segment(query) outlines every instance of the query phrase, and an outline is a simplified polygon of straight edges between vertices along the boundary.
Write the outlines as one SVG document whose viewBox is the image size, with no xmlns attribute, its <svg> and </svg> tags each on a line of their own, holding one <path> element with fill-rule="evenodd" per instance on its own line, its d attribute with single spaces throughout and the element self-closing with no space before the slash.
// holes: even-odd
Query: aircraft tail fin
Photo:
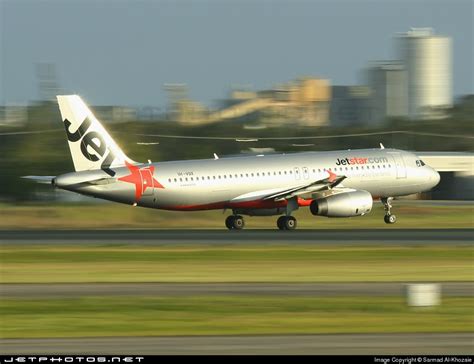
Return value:
<svg viewBox="0 0 474 364">
<path fill-rule="evenodd" d="M 63 122 L 65 126 L 68 142 L 74 165 L 76 171 L 99 169 L 103 170 L 110 175 L 114 177 L 115 173 L 111 168 L 116 167 L 124 166 L 125 162 L 132 163 L 137 163 L 127 157 L 84 102 L 78 95 L 58 95 L 57 98 Z"/>
</svg>

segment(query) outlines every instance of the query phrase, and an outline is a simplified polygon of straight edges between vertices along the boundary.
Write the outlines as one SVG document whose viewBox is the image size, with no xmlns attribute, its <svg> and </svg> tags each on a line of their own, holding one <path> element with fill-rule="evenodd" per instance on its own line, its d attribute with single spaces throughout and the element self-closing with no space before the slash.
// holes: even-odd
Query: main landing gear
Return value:
<svg viewBox="0 0 474 364">
<path fill-rule="evenodd" d="M 297 223 L 297 219 L 292 216 L 280 216 L 277 221 L 277 225 L 280 230 L 292 230 L 296 229 Z"/>
<path fill-rule="evenodd" d="M 392 209 L 391 201 L 394 199 L 391 197 L 384 197 L 386 198 L 381 198 L 381 202 L 382 202 L 384 206 L 385 212 L 384 220 L 386 224 L 394 224 L 397 220 L 396 216 L 391 214 L 391 207 Z"/>
<path fill-rule="evenodd" d="M 231 215 L 226 218 L 225 223 L 226 227 L 230 230 L 240 230 L 244 228 L 245 224 L 243 217 L 239 215 Z"/>
<path fill-rule="evenodd" d="M 230 230 L 241 230 L 245 227 L 245 222 L 242 216 L 238 215 L 231 215 L 226 218 L 225 223 L 226 227 Z M 280 230 L 292 230 L 296 229 L 297 221 L 295 217 L 291 216 L 280 216 L 277 221 L 277 225 Z"/>
</svg>

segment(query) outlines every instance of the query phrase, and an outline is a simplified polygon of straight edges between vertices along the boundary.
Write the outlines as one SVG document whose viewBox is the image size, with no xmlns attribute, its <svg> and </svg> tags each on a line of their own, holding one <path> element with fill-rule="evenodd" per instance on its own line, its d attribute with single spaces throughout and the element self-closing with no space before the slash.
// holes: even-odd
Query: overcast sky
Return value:
<svg viewBox="0 0 474 364">
<path fill-rule="evenodd" d="M 447 35 L 453 38 L 454 95 L 473 93 L 473 16 L 473 0 L 326 0 L 301 1 L 295 0 L 266 1 L 256 0 L 133 1 L 63 0 L 0 0 L 0 104 L 25 102 L 39 98 L 35 64 L 39 62 L 55 63 L 60 86 L 67 92 L 79 93 L 93 105 L 165 106 L 167 100 L 163 85 L 167 83 L 185 83 L 189 85 L 191 98 L 209 105 L 215 100 L 226 96 L 232 85 L 251 85 L 255 91 L 305 75 L 327 78 L 335 85 L 357 84 L 362 81 L 361 72 L 369 60 L 392 59 L 397 58 L 393 37 L 395 33 L 407 31 L 411 27 L 433 27 L 438 34 Z"/>
</svg>

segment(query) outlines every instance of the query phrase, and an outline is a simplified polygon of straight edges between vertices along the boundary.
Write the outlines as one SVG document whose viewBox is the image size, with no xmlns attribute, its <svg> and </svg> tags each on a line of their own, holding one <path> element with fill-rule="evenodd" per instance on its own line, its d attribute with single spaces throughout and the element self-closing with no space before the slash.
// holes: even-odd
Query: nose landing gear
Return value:
<svg viewBox="0 0 474 364">
<path fill-rule="evenodd" d="M 391 201 L 394 199 L 391 197 L 383 197 L 385 198 L 381 198 L 381 202 L 383 203 L 385 211 L 384 222 L 387 224 L 393 224 L 397 221 L 397 217 L 396 216 L 391 214 L 391 207 L 392 209 Z"/>
</svg>

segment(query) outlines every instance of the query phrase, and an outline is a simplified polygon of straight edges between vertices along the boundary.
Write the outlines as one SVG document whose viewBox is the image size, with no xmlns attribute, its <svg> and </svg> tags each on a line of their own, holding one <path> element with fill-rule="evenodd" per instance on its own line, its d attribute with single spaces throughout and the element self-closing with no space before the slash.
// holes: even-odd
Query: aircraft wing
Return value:
<svg viewBox="0 0 474 364">
<path fill-rule="evenodd" d="M 280 201 L 297 196 L 305 195 L 327 190 L 330 190 L 340 184 L 347 176 L 338 176 L 331 171 L 327 171 L 330 175 L 326 178 L 289 188 L 283 188 L 257 191 L 245 194 L 232 199 L 232 202 L 238 202 L 254 200 L 262 200 L 267 201 L 271 200 L 276 201 Z"/>
</svg>

